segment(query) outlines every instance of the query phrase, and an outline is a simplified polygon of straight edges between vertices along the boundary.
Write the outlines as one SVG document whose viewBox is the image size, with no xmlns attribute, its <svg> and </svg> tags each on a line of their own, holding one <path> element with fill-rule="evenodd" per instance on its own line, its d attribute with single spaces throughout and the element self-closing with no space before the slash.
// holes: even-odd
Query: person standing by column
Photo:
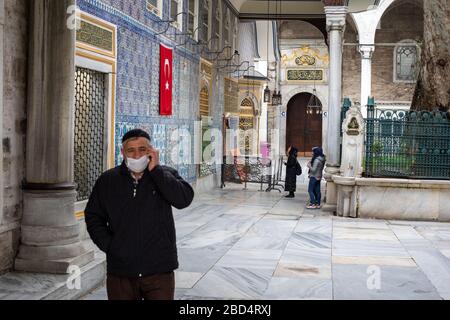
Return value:
<svg viewBox="0 0 450 320">
<path fill-rule="evenodd" d="M 310 196 L 310 202 L 307 206 L 307 209 L 321 209 L 321 182 L 323 175 L 323 171 L 325 164 L 326 158 L 321 147 L 314 147 L 313 150 L 313 155 L 312 160 L 308 163 L 309 173 L 309 181 L 308 192 Z"/>
<path fill-rule="evenodd" d="M 102 174 L 95 184 L 85 211 L 87 230 L 93 241 L 107 255 L 107 292 L 109 300 L 173 300 L 175 288 L 174 271 L 178 266 L 175 229 L 172 208 L 183 209 L 190 205 L 195 194 L 191 186 L 181 178 L 175 169 L 160 165 L 159 160 L 159 151 L 152 147 L 148 133 L 139 129 L 134 129 L 124 135 L 122 141 L 122 152 L 124 159 L 121 165 Z"/>
</svg>

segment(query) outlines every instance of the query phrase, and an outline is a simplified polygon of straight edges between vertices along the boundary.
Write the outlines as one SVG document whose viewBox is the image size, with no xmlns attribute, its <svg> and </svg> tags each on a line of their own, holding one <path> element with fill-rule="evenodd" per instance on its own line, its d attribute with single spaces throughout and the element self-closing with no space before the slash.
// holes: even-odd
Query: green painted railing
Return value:
<svg viewBox="0 0 450 320">
<path fill-rule="evenodd" d="M 364 165 L 366 177 L 392 177 L 418 179 L 437 179 L 450 180 L 450 125 L 448 113 L 436 111 L 432 112 L 415 112 L 407 110 L 384 110 L 376 108 L 373 100 L 369 100 L 366 124 L 366 144 Z"/>
</svg>

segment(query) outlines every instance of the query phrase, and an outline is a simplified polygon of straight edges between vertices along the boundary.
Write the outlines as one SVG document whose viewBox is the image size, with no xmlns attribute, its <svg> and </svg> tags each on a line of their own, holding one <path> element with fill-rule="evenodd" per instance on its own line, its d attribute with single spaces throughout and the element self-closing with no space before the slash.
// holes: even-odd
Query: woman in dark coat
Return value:
<svg viewBox="0 0 450 320">
<path fill-rule="evenodd" d="M 294 192 L 296 191 L 296 184 L 297 176 L 296 172 L 297 158 L 298 149 L 292 146 L 291 145 L 287 151 L 288 155 L 288 161 L 285 163 L 286 167 L 285 190 L 286 191 L 290 193 L 285 197 L 288 198 L 294 198 L 295 196 Z"/>
</svg>

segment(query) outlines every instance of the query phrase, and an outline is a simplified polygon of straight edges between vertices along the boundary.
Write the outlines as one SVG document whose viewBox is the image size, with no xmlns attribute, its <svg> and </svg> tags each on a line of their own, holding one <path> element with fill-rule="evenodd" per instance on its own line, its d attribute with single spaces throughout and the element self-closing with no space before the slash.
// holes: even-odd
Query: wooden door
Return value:
<svg viewBox="0 0 450 320">
<path fill-rule="evenodd" d="M 309 93 L 300 93 L 293 97 L 289 102 L 287 108 L 286 146 L 287 149 L 291 145 L 295 146 L 299 151 L 299 156 L 308 157 L 312 155 L 312 149 L 313 147 L 322 145 L 322 115 L 314 113 L 309 115 L 307 112 L 307 105 L 312 95 Z"/>
</svg>

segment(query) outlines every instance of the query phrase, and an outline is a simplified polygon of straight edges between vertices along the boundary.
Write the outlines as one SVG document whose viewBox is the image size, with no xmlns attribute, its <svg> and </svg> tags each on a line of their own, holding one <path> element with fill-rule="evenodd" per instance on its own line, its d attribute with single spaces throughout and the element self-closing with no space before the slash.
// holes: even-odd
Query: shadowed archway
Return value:
<svg viewBox="0 0 450 320">
<path fill-rule="evenodd" d="M 310 156 L 312 148 L 316 146 L 321 146 L 322 142 L 322 115 L 315 112 L 311 114 L 307 113 L 307 106 L 312 96 L 312 93 L 302 92 L 291 98 L 287 105 L 287 115 L 286 138 L 286 147 L 292 145 L 299 149 L 299 156 Z"/>
</svg>

